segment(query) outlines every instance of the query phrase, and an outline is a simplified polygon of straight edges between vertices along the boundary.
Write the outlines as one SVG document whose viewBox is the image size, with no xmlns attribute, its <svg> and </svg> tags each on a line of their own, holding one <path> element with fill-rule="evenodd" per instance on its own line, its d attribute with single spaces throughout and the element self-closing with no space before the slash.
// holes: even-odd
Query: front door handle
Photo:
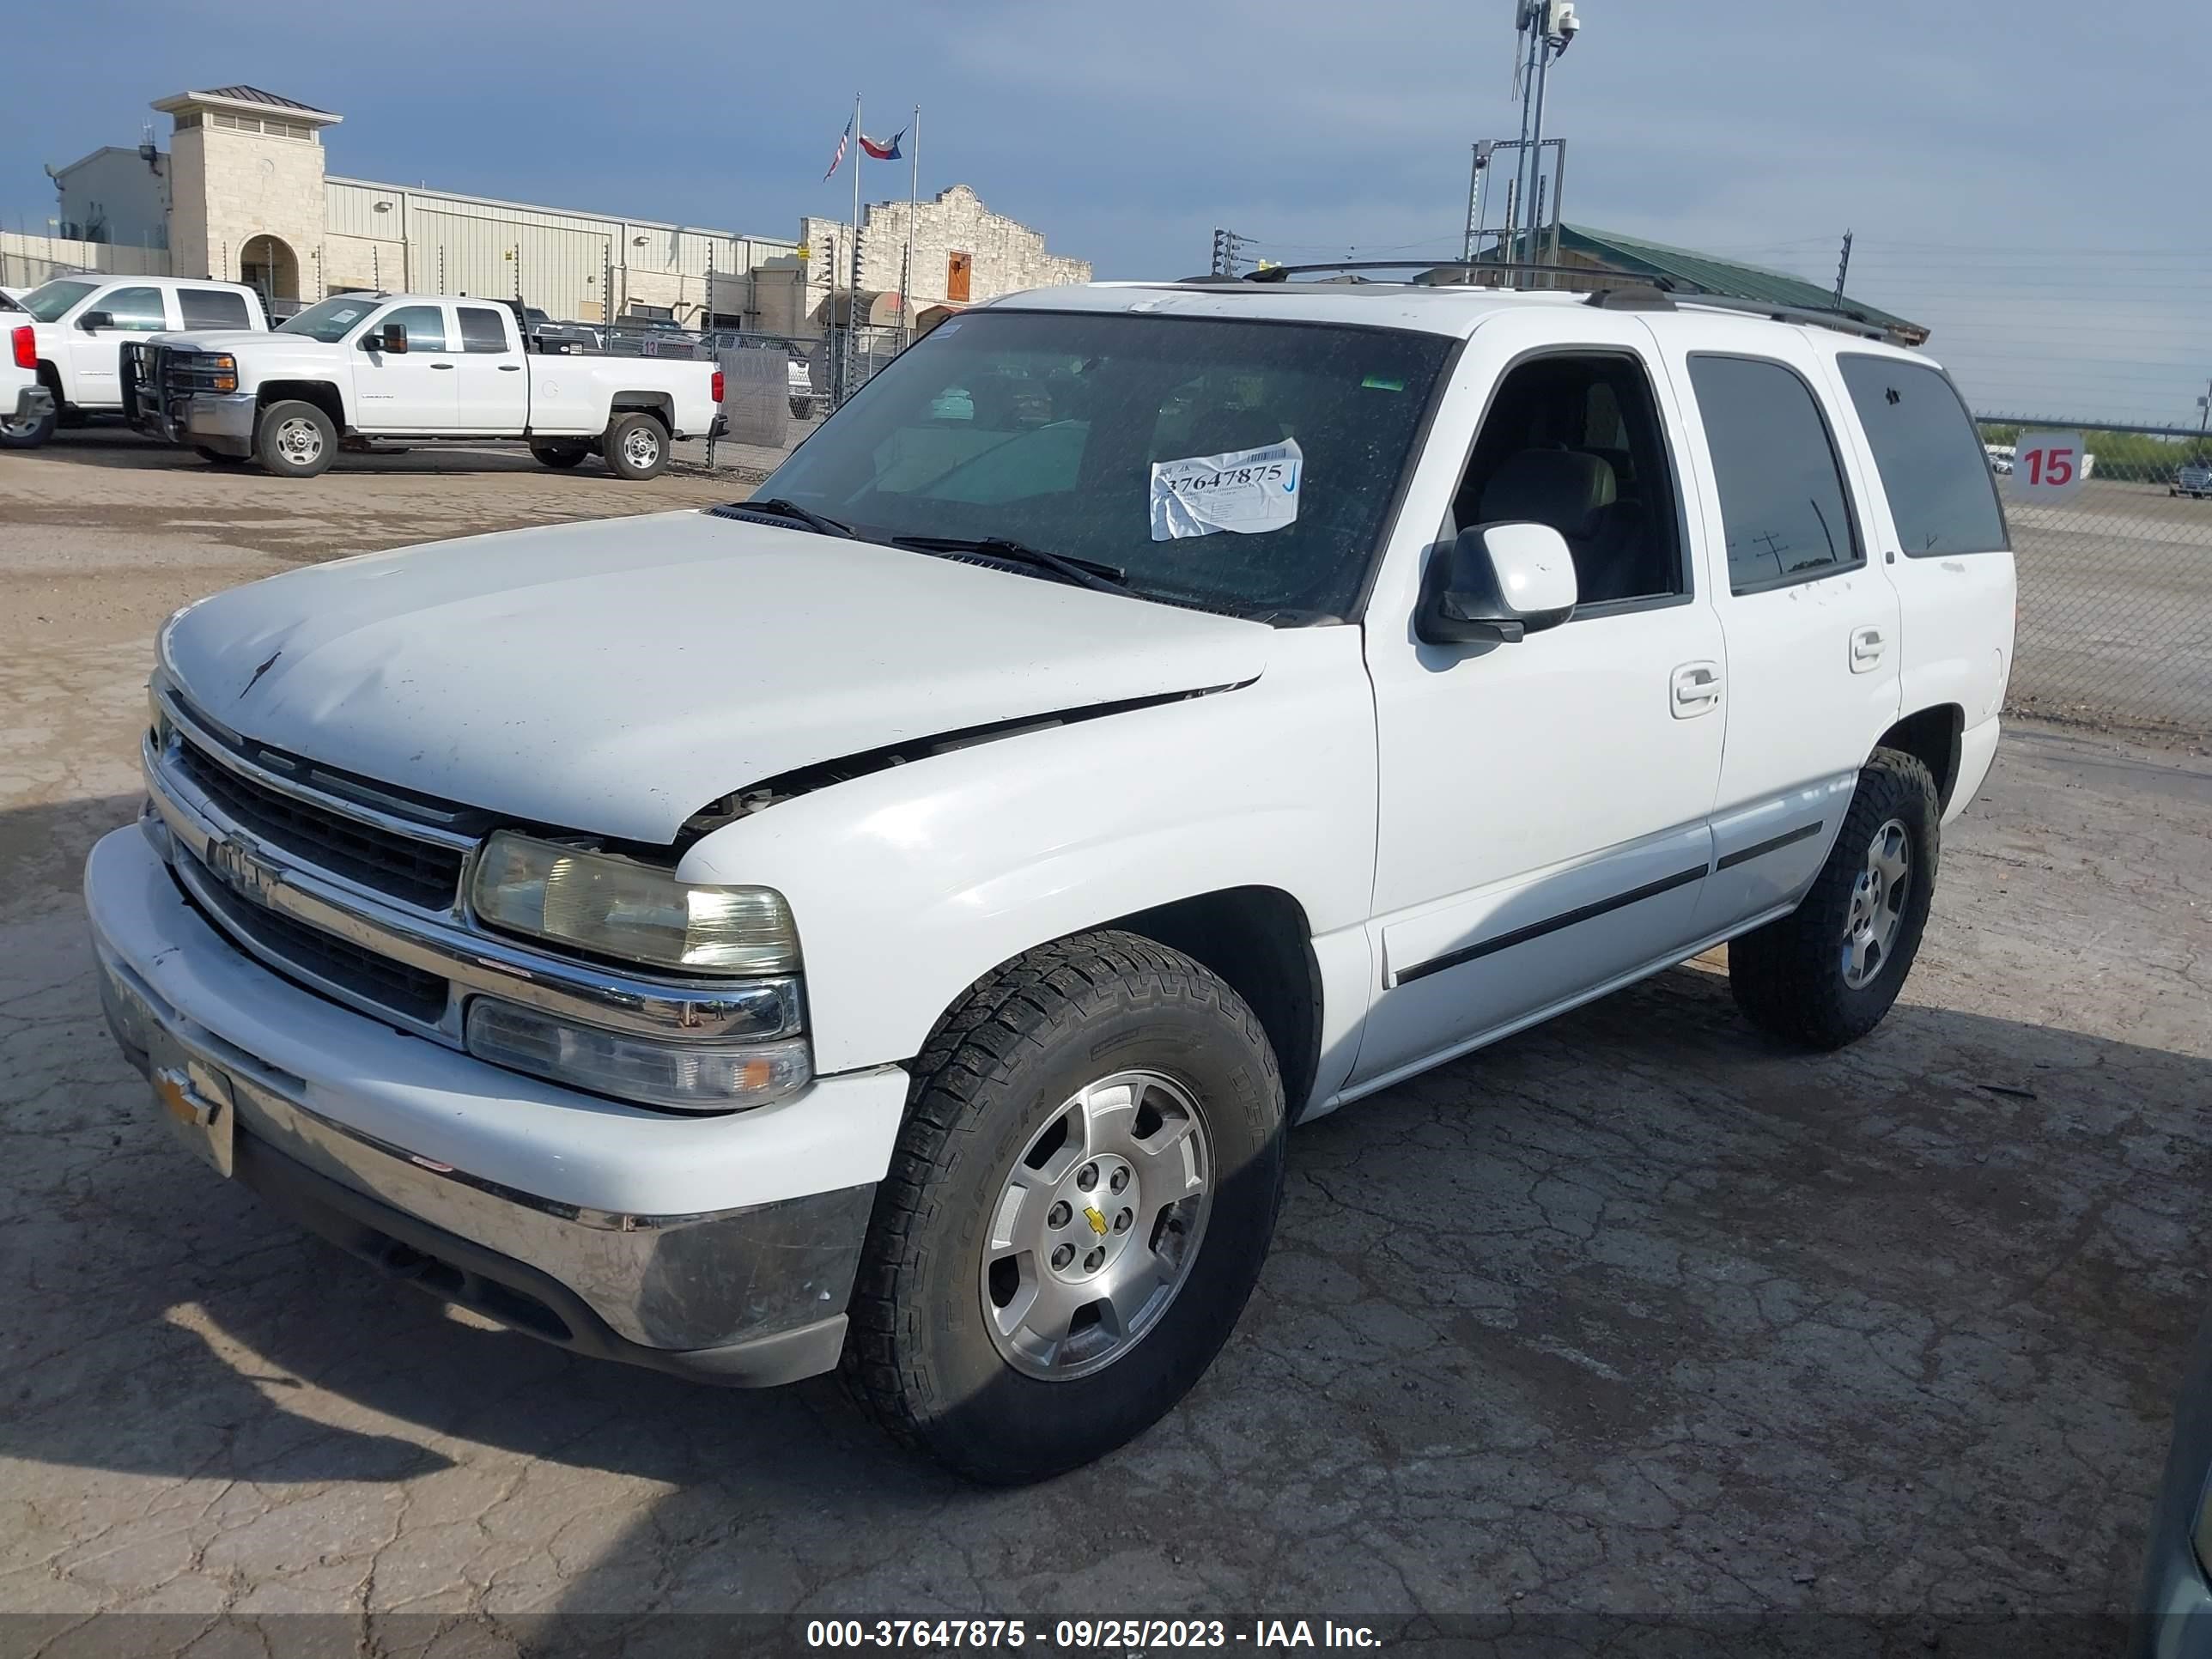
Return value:
<svg viewBox="0 0 2212 1659">
<path fill-rule="evenodd" d="M 1854 674 L 1871 672 L 1881 663 L 1886 653 L 1886 639 L 1882 630 L 1875 626 L 1862 626 L 1852 630 L 1850 638 L 1850 665 Z"/>
<path fill-rule="evenodd" d="M 428 367 L 438 370 L 452 370 L 455 366 L 450 362 L 434 362 Z"/>
<path fill-rule="evenodd" d="M 1676 666 L 1671 677 L 1671 711 L 1675 719 L 1690 719 L 1708 713 L 1720 706 L 1723 681 L 1718 663 L 1704 659 Z"/>
</svg>

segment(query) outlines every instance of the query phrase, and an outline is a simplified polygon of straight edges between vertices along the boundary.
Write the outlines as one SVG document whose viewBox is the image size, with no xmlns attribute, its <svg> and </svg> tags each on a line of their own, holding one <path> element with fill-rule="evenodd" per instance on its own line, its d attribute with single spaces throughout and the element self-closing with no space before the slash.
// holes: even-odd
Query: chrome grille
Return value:
<svg viewBox="0 0 2212 1659">
<path fill-rule="evenodd" d="M 464 854 L 457 849 L 417 840 L 316 805 L 232 770 L 180 732 L 175 738 L 174 763 L 187 780 L 222 810 L 270 845 L 326 871 L 411 904 L 438 910 L 450 909 L 458 900 Z"/>
<path fill-rule="evenodd" d="M 179 860 L 190 867 L 191 896 L 230 933 L 259 948 L 280 969 L 288 966 L 313 989 L 337 991 L 426 1026 L 436 1025 L 445 1015 L 449 998 L 448 980 L 362 948 L 258 904 L 230 890 L 220 877 L 187 853 Z"/>
</svg>

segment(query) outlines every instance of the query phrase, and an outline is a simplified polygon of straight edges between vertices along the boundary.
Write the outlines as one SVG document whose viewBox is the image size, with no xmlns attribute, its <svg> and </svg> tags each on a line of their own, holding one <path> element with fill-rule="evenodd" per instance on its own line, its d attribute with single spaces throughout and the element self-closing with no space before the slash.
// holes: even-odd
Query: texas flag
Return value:
<svg viewBox="0 0 2212 1659">
<path fill-rule="evenodd" d="M 860 136 L 860 142 L 864 150 L 871 158 L 887 161 L 901 159 L 902 153 L 900 146 L 907 130 L 902 129 L 887 143 L 872 138 L 863 132 Z"/>
</svg>

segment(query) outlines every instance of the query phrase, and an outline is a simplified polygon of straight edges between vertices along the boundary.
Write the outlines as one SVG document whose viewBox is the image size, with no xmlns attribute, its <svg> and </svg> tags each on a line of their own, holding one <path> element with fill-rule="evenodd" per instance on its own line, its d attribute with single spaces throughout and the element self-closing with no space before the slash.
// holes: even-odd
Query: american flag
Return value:
<svg viewBox="0 0 2212 1659">
<path fill-rule="evenodd" d="M 830 167 L 824 174 L 824 182 L 834 175 L 844 158 L 852 132 L 853 121 L 849 118 L 838 142 Z"/>
</svg>

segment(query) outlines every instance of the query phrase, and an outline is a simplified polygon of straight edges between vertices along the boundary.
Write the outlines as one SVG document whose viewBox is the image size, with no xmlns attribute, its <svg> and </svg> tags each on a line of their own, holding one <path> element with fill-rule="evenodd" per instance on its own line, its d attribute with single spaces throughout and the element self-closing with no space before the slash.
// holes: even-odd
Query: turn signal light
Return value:
<svg viewBox="0 0 2212 1659">
<path fill-rule="evenodd" d="M 29 325 L 17 326 L 12 331 L 11 337 L 14 366 L 24 369 L 36 369 L 37 363 L 34 331 Z M 719 402 L 719 374 L 717 385 Z"/>
<path fill-rule="evenodd" d="M 723 372 L 718 368 L 711 375 L 711 401 L 718 405 L 724 401 L 725 381 Z M 29 331 L 20 331 L 26 333 Z"/>
</svg>

